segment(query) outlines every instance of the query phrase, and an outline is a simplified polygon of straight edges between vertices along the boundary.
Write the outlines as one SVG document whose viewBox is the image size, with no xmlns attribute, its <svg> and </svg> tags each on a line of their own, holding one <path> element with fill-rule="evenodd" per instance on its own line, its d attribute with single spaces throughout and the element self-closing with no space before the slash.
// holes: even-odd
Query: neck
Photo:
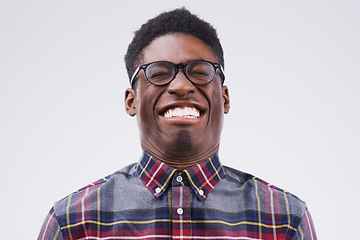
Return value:
<svg viewBox="0 0 360 240">
<path fill-rule="evenodd" d="M 164 152 L 164 150 L 156 148 L 151 149 L 153 150 L 146 148 L 142 143 L 142 147 L 144 151 L 153 156 L 159 160 L 181 171 L 185 169 L 189 168 L 209 158 L 215 154 L 219 149 L 219 144 L 214 147 L 215 148 L 210 149 L 206 149 L 206 151 L 201 152 L 197 151 L 194 153 L 189 154 L 189 152 L 187 151 L 178 152 L 174 151 L 168 151 Z"/>
</svg>

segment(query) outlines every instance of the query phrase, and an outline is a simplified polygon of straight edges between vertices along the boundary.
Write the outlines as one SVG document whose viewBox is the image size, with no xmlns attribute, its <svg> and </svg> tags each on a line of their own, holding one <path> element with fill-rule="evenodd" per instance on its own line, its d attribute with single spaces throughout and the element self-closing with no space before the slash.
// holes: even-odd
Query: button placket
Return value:
<svg viewBox="0 0 360 240">
<path fill-rule="evenodd" d="M 181 238 L 191 236 L 191 228 L 190 220 L 191 212 L 190 214 L 191 205 L 190 207 L 192 197 L 190 187 L 185 186 L 183 187 L 172 187 L 172 232 L 173 236 L 177 238 Z"/>
</svg>

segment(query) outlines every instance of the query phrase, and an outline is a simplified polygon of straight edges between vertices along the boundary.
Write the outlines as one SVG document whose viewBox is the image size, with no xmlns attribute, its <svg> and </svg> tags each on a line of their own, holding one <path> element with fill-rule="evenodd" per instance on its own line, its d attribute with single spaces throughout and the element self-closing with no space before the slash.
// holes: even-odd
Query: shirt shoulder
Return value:
<svg viewBox="0 0 360 240">
<path fill-rule="evenodd" d="M 310 214 L 305 202 L 295 195 L 289 192 L 271 184 L 264 180 L 247 173 L 242 172 L 238 170 L 224 166 L 224 177 L 213 192 L 217 199 L 221 199 L 221 202 L 227 201 L 232 204 L 223 204 L 222 208 L 228 211 L 241 213 L 246 212 L 247 219 L 255 220 L 259 222 L 262 222 L 263 226 L 273 226 L 274 224 L 279 228 L 287 229 L 282 233 L 286 232 L 286 236 L 294 237 L 296 234 L 296 239 L 316 239 L 316 236 Z"/>
<path fill-rule="evenodd" d="M 110 193 L 114 191 L 112 191 L 120 182 L 123 183 L 130 181 L 132 179 L 137 179 L 138 177 L 136 173 L 137 163 L 133 163 L 119 170 L 112 174 L 102 178 L 92 183 L 87 185 L 72 193 L 60 200 L 55 203 L 53 208 L 56 216 L 57 216 L 59 221 L 62 215 L 63 216 L 79 211 L 79 209 L 83 208 L 82 211 L 92 210 L 97 208 L 97 204 L 100 199 L 96 198 L 100 191 Z M 106 201 L 110 200 L 110 195 L 109 197 Z"/>
<path fill-rule="evenodd" d="M 307 207 L 305 202 L 295 195 L 264 180 L 248 173 L 243 172 L 226 166 L 224 166 L 225 174 L 225 180 L 234 187 L 238 187 L 244 195 L 249 196 L 249 202 L 259 203 L 262 206 L 270 206 L 274 205 L 274 208 L 282 209 L 279 211 L 293 214 L 299 217 L 303 215 Z M 267 209 L 269 207 L 264 207 Z"/>
</svg>

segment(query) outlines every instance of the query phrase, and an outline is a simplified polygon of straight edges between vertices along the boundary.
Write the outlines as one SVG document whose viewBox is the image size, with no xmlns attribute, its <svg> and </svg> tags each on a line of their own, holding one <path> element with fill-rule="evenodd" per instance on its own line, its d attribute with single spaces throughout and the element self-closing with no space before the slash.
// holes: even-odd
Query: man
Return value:
<svg viewBox="0 0 360 240">
<path fill-rule="evenodd" d="M 224 114 L 229 112 L 230 105 L 228 88 L 224 84 L 225 77 L 223 68 L 224 64 L 223 51 L 215 30 L 207 23 L 193 15 L 184 8 L 162 14 L 146 23 L 136 32 L 133 40 L 130 44 L 125 59 L 131 86 L 125 93 L 125 107 L 128 114 L 137 117 L 142 147 L 144 152 L 140 162 L 129 166 L 78 191 L 55 203 L 44 223 L 38 239 L 289 239 L 317 239 L 309 212 L 304 202 L 291 194 L 248 174 L 221 165 L 218 153 Z"/>
</svg>

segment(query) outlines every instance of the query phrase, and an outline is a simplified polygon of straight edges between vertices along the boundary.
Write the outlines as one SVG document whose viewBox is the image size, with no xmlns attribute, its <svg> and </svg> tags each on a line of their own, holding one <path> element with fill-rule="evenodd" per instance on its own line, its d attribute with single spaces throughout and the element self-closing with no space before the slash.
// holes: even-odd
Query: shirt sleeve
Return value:
<svg viewBox="0 0 360 240">
<path fill-rule="evenodd" d="M 306 209 L 303 215 L 302 220 L 297 230 L 294 240 L 317 240 L 317 238 L 313 222 L 312 218 L 308 209 Z"/>
<path fill-rule="evenodd" d="M 48 217 L 46 217 L 37 240 L 62 240 L 64 239 L 61 232 L 60 227 L 55 215 L 54 208 L 52 208 L 47 216 Z"/>
</svg>

